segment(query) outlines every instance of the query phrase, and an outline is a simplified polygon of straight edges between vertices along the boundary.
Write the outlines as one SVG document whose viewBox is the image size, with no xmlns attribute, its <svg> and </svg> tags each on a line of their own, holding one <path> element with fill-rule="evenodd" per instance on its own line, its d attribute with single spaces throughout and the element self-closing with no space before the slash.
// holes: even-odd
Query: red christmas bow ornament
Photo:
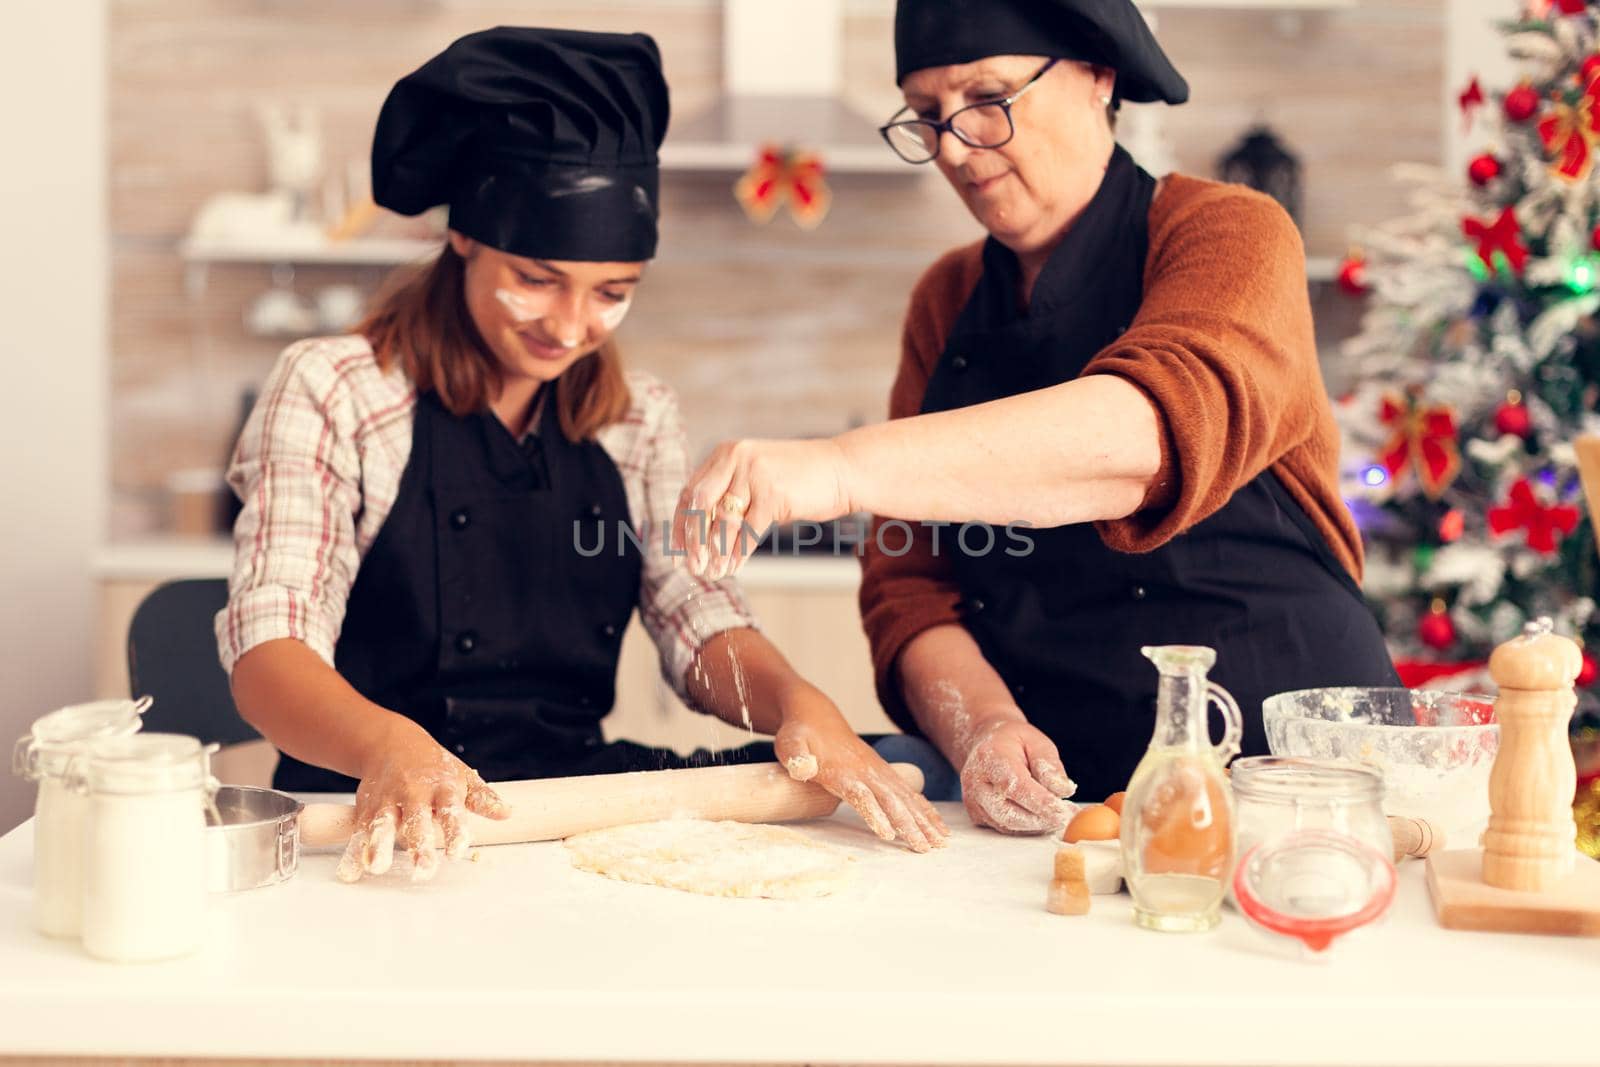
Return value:
<svg viewBox="0 0 1600 1067">
<path fill-rule="evenodd" d="M 826 215 L 831 201 L 831 193 L 825 181 L 825 169 L 821 157 L 815 153 L 794 151 L 767 144 L 761 150 L 754 165 L 735 185 L 735 196 L 749 217 L 757 223 L 767 223 L 786 201 L 789 205 L 791 214 L 798 224 L 808 229 L 816 227 Z"/>
<path fill-rule="evenodd" d="M 1551 12 L 1552 8 L 1558 10 L 1560 14 L 1568 16 L 1581 14 L 1586 10 L 1587 0 L 1536 0 L 1529 8 L 1529 14 L 1538 17 L 1547 17 Z"/>
<path fill-rule="evenodd" d="M 1558 535 L 1569 535 L 1576 529 L 1579 519 L 1578 507 L 1570 505 L 1554 505 L 1547 507 L 1540 504 L 1528 479 L 1520 478 L 1511 487 L 1508 504 L 1490 508 L 1487 513 L 1487 520 L 1490 530 L 1497 536 L 1518 529 L 1526 529 L 1526 546 L 1544 554 L 1552 553 L 1557 549 Z"/>
<path fill-rule="evenodd" d="M 1576 107 L 1558 102 L 1536 126 L 1547 153 L 1560 159 L 1554 173 L 1570 180 L 1581 180 L 1587 176 L 1592 166 L 1594 142 L 1600 137 L 1600 111 L 1595 106 L 1600 100 L 1600 80 L 1591 79 Z"/>
<path fill-rule="evenodd" d="M 1521 274 L 1529 252 L 1521 241 L 1521 232 L 1513 207 L 1507 206 L 1492 224 L 1469 216 L 1462 219 L 1462 231 L 1465 236 L 1478 242 L 1477 255 L 1491 273 L 1496 270 L 1492 257 L 1496 251 L 1503 253 L 1515 273 Z"/>
<path fill-rule="evenodd" d="M 1387 471 L 1392 484 L 1396 484 L 1408 467 L 1414 468 L 1424 492 L 1430 499 L 1437 499 L 1458 475 L 1461 465 L 1456 421 L 1450 408 L 1443 405 L 1424 407 L 1410 397 L 1388 396 L 1382 402 L 1380 416 L 1383 424 L 1394 428 L 1393 435 L 1380 452 L 1378 460 Z"/>
</svg>

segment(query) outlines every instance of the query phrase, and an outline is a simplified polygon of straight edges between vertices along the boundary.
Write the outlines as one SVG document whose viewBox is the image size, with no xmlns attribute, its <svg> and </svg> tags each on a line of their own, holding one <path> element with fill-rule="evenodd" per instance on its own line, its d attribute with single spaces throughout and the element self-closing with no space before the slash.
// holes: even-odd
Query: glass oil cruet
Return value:
<svg viewBox="0 0 1600 1067">
<path fill-rule="evenodd" d="M 1215 927 L 1234 861 L 1235 831 L 1231 798 L 1223 768 L 1239 751 L 1243 720 L 1237 704 L 1228 692 L 1206 678 L 1217 654 L 1209 646 L 1147 646 L 1140 650 L 1160 670 L 1155 730 L 1149 747 L 1130 780 L 1121 827 L 1121 851 L 1137 925 L 1162 931 L 1202 931 Z M 1225 723 L 1223 740 L 1214 746 L 1210 741 L 1207 712 L 1209 703 L 1217 704 Z"/>
</svg>

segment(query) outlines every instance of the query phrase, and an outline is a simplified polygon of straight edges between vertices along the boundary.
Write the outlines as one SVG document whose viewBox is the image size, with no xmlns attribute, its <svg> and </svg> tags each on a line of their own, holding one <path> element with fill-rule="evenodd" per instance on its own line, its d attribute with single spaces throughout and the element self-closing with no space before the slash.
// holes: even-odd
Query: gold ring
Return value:
<svg viewBox="0 0 1600 1067">
<path fill-rule="evenodd" d="M 749 504 L 748 500 L 735 494 L 730 493 L 723 496 L 718 505 L 718 509 L 725 514 L 741 514 L 746 510 Z"/>
</svg>

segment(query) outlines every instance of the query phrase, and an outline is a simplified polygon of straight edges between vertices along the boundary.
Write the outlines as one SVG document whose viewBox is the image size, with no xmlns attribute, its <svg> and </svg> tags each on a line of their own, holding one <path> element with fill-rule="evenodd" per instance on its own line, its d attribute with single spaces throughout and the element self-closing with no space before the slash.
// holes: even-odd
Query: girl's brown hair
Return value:
<svg viewBox="0 0 1600 1067">
<path fill-rule="evenodd" d="M 450 413 L 460 416 L 485 409 L 501 385 L 501 372 L 472 322 L 465 298 L 465 260 L 447 244 L 436 260 L 412 271 L 400 274 L 376 303 L 373 311 L 354 330 L 369 341 L 381 367 L 386 370 L 397 362 L 418 391 L 434 390 Z M 630 395 L 614 342 L 608 340 L 599 350 L 577 361 L 556 380 L 553 397 L 562 431 L 572 442 L 591 438 L 605 426 L 621 420 L 630 405 Z"/>
</svg>

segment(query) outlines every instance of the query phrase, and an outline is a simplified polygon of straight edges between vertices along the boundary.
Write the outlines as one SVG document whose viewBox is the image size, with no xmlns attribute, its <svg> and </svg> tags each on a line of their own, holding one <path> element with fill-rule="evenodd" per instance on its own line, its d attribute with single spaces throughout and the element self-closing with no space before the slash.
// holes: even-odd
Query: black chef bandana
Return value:
<svg viewBox="0 0 1600 1067">
<path fill-rule="evenodd" d="M 463 37 L 393 87 L 379 115 L 372 152 L 372 189 L 377 204 L 408 216 L 448 203 L 450 227 L 498 250 L 533 258 L 597 262 L 650 260 L 657 249 L 658 151 L 669 120 L 669 101 L 656 44 L 648 35 L 501 27 Z"/>
<path fill-rule="evenodd" d="M 897 85 L 910 74 L 926 68 L 964 64 L 999 55 L 1033 55 L 1091 63 L 1116 70 L 1116 98 L 1139 102 L 1183 103 L 1188 99 L 1189 87 L 1162 50 L 1131 0 L 898 0 L 895 21 Z"/>
</svg>

